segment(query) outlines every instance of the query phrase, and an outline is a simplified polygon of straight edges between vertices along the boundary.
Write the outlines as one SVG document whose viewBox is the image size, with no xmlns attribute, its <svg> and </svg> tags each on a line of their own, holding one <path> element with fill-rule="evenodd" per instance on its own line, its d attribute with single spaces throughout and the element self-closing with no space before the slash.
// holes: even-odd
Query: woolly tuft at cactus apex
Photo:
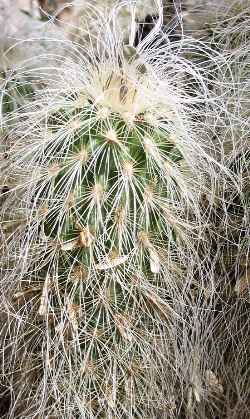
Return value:
<svg viewBox="0 0 250 419">
<path fill-rule="evenodd" d="M 170 42 L 169 33 L 163 29 L 163 9 L 160 1 L 155 2 L 157 13 L 152 30 L 144 37 L 138 37 L 136 21 L 136 1 L 123 1 L 107 13 L 88 3 L 89 28 L 95 26 L 95 32 L 87 31 L 79 42 L 50 39 L 56 50 L 25 61 L 17 69 L 18 78 L 29 90 L 21 89 L 22 103 L 3 113 L 1 148 L 1 184 L 6 186 L 1 198 L 1 344 L 2 374 L 12 394 L 7 418 L 112 418 L 143 419 L 188 417 L 192 418 L 211 417 L 206 412 L 217 413 L 224 392 L 223 367 L 219 351 L 213 338 L 216 331 L 220 339 L 225 339 L 223 314 L 218 307 L 222 298 L 216 288 L 210 252 L 212 240 L 220 234 L 213 223 L 217 206 L 224 209 L 226 196 L 219 186 L 238 187 L 235 176 L 225 162 L 224 142 L 218 135 L 218 129 L 224 129 L 231 117 L 227 104 L 227 84 L 222 82 L 228 63 L 224 57 L 201 42 L 184 35 L 174 42 Z M 125 41 L 119 18 L 123 6 L 129 14 L 129 35 Z M 202 57 L 203 62 L 187 59 L 187 53 Z M 61 43 L 68 50 L 66 55 L 59 53 Z"/>
</svg>

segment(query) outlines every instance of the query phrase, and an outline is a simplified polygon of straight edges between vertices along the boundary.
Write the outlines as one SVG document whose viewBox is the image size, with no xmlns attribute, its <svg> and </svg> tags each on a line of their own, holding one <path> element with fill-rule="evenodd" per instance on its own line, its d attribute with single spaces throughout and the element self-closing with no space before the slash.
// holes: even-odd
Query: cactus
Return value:
<svg viewBox="0 0 250 419">
<path fill-rule="evenodd" d="M 177 417 L 176 400 L 182 398 L 184 379 L 180 370 L 186 365 L 175 365 L 175 355 L 180 351 L 182 330 L 190 331 L 186 310 L 190 304 L 195 270 L 199 272 L 205 241 L 208 217 L 213 206 L 217 178 L 222 166 L 215 161 L 219 146 L 207 142 L 205 127 L 206 112 L 212 115 L 215 99 L 211 102 L 203 73 L 184 58 L 179 47 L 185 48 L 185 38 L 180 44 L 171 46 L 160 29 L 162 14 L 151 33 L 134 48 L 135 26 L 131 25 L 130 43 L 124 45 L 116 22 L 100 17 L 100 29 L 96 52 L 89 45 L 85 47 L 69 44 L 71 54 L 63 59 L 55 54 L 54 75 L 49 64 L 27 72 L 40 86 L 28 102 L 8 115 L 9 136 L 4 146 L 5 159 L 1 161 L 2 183 L 10 186 L 1 207 L 2 234 L 2 334 L 4 367 L 3 372 L 13 391 L 10 417 L 140 418 Z M 188 387 L 189 397 L 199 402 L 202 394 L 194 383 Z M 204 197 L 210 200 L 205 209 L 201 203 Z"/>
<path fill-rule="evenodd" d="M 1 112 L 0 114 L 2 129 L 6 128 L 5 124 L 7 121 L 7 114 L 12 112 L 32 99 L 32 96 L 34 89 L 32 85 L 28 80 L 17 79 L 14 71 L 9 72 L 4 72 L 0 73 L 1 91 L 0 100 L 0 104 Z"/>
<path fill-rule="evenodd" d="M 210 371 L 216 372 L 217 382 L 216 402 L 214 396 L 214 405 L 212 395 L 207 396 L 207 409 L 202 411 L 202 405 L 193 404 L 191 417 L 218 417 L 234 418 L 238 417 L 247 418 L 249 414 L 249 390 L 250 386 L 249 373 L 249 358 L 248 343 L 250 338 L 248 320 L 250 288 L 249 277 L 249 117 L 249 54 L 250 50 L 249 35 L 249 2 L 242 0 L 229 0 L 224 2 L 204 1 L 196 2 L 190 1 L 195 7 L 189 16 L 195 16 L 196 7 L 196 19 L 186 21 L 186 28 L 192 29 L 192 35 L 201 38 L 202 34 L 211 46 L 225 56 L 227 61 L 223 75 L 223 81 L 228 86 L 228 99 L 225 107 L 229 124 L 225 124 L 224 128 L 219 130 L 220 141 L 224 143 L 225 156 L 224 164 L 231 173 L 231 179 L 225 178 L 227 183 L 219 182 L 224 189 L 222 201 L 216 211 L 217 229 L 219 236 L 216 243 L 216 251 L 210 252 L 210 255 L 214 254 L 213 265 L 217 265 L 216 273 L 214 280 L 217 290 L 212 304 L 214 308 L 219 306 L 219 313 L 214 323 L 212 313 L 209 313 L 209 320 L 202 316 L 200 323 L 196 330 L 205 330 L 209 327 L 213 329 L 213 336 L 209 337 L 210 344 L 218 346 L 210 352 L 211 348 L 198 359 L 198 380 L 199 384 L 204 376 L 201 370 L 206 362 L 207 355 L 212 361 L 209 366 Z M 183 356 L 187 364 L 187 355 L 184 350 Z M 219 85 L 222 79 L 216 76 Z M 218 391 L 221 383 L 223 391 Z M 203 340 L 207 334 L 203 333 Z"/>
</svg>

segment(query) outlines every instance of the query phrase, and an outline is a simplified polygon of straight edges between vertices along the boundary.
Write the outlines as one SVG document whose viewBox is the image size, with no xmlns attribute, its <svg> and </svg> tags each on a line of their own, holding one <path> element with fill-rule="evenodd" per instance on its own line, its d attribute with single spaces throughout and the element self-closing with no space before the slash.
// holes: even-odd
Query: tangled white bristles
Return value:
<svg viewBox="0 0 250 419">
<path fill-rule="evenodd" d="M 214 280 L 209 281 L 209 263 L 216 270 L 209 256 L 216 234 L 213 223 L 216 205 L 221 202 L 221 213 L 228 204 L 218 189 L 229 180 L 236 182 L 230 169 L 225 167 L 223 146 L 217 138 L 217 128 L 222 129 L 225 104 L 219 83 L 212 83 L 224 59 L 200 42 L 184 37 L 171 44 L 168 35 L 162 30 L 163 11 L 160 4 L 152 31 L 144 39 L 136 38 L 136 2 L 123 1 L 108 16 L 94 9 L 95 19 L 88 24 L 97 26 L 98 36 L 89 35 L 89 42 L 69 43 L 67 56 L 54 55 L 38 67 L 32 67 L 30 61 L 18 69 L 20 76 L 34 89 L 30 97 L 23 96 L 24 105 L 6 114 L 4 122 L 8 129 L 8 137 L 2 145 L 7 158 L 0 161 L 1 184 L 8 186 L 0 211 L 3 224 L 13 223 L 12 230 L 6 229 L 0 251 L 4 255 L 1 270 L 2 313 L 6 313 L 2 327 L 4 373 L 13 392 L 9 417 L 116 418 L 176 418 L 182 409 L 189 418 L 201 418 L 200 412 L 207 411 L 206 397 L 217 406 L 213 393 L 217 387 L 218 397 L 222 395 L 221 372 L 215 369 L 220 355 L 209 339 L 224 321 L 218 309 L 214 310 L 212 300 L 221 305 L 220 295 L 213 291 Z M 123 43 L 123 34 L 117 19 L 121 7 L 129 7 L 131 22 L 129 38 Z M 186 50 L 205 58 L 199 67 L 185 57 Z M 211 363 L 204 351 L 205 345 L 217 355 Z"/>
</svg>

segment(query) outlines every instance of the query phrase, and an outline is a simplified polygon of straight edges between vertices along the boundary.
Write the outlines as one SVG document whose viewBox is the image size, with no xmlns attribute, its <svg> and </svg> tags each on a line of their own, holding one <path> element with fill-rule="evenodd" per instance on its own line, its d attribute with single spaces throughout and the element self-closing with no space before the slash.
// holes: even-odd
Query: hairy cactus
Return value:
<svg viewBox="0 0 250 419">
<path fill-rule="evenodd" d="M 182 57 L 181 47 L 185 48 L 185 38 L 172 47 L 160 29 L 161 16 L 152 32 L 134 48 L 135 24 L 131 24 L 130 45 L 124 45 L 116 22 L 101 17 L 96 49 L 69 44 L 69 57 L 54 56 L 54 67 L 44 65 L 26 72 L 40 85 L 31 101 L 7 115 L 6 122 L 10 128 L 4 144 L 4 158 L 1 162 L 1 183 L 9 186 L 9 192 L 5 192 L 1 209 L 2 263 L 2 313 L 3 373 L 13 392 L 9 417 L 140 418 L 177 417 L 176 400 L 184 398 L 189 409 L 193 401 L 200 402 L 205 390 L 200 388 L 203 379 L 196 381 L 194 372 L 183 373 L 197 358 L 190 349 L 189 366 L 176 363 L 176 355 L 182 351 L 182 335 L 189 336 L 193 326 L 188 327 L 187 307 L 195 303 L 191 298 L 205 245 L 207 222 L 216 192 L 216 180 L 222 165 L 216 163 L 217 145 L 207 142 L 203 116 L 217 111 L 215 99 L 211 100 L 202 72 Z"/>
</svg>

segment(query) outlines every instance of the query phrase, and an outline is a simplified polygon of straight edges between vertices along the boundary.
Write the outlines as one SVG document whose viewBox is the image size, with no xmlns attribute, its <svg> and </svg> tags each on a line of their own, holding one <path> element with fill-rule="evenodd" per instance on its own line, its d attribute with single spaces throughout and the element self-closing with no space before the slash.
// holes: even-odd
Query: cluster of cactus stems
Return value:
<svg viewBox="0 0 250 419">
<path fill-rule="evenodd" d="M 210 97 L 202 72 L 180 55 L 179 48 L 185 45 L 170 46 L 166 36 L 159 31 L 160 17 L 155 29 L 137 47 L 133 46 L 134 24 L 129 45 L 123 43 L 113 21 L 102 23 L 96 50 L 90 44 L 86 47 L 71 44 L 72 55 L 64 58 L 55 55 L 55 66 L 43 64 L 38 69 L 22 68 L 22 77 L 34 80 L 37 86 L 34 92 L 31 81 L 26 101 L 6 113 L 2 145 L 1 184 L 7 187 L 1 201 L 1 276 L 3 296 L 2 311 L 3 375 L 14 393 L 8 418 L 178 418 L 177 398 L 183 398 L 190 418 L 201 417 L 192 407 L 211 394 L 220 399 L 224 387 L 215 373 L 215 358 L 201 360 L 201 352 L 222 317 L 212 319 L 214 299 L 209 292 L 213 284 L 199 278 L 205 258 L 210 216 L 216 199 L 217 181 L 226 170 L 218 157 L 219 144 L 207 143 L 202 120 L 216 108 L 214 119 L 219 114 L 215 99 Z M 201 311 L 207 320 L 202 323 L 199 318 Z M 207 351 L 217 351 L 212 344 Z M 204 298 L 207 306 L 201 308 Z M 198 42 L 197 51 L 203 48 Z M 196 292 L 196 281 L 200 282 Z"/>
</svg>

